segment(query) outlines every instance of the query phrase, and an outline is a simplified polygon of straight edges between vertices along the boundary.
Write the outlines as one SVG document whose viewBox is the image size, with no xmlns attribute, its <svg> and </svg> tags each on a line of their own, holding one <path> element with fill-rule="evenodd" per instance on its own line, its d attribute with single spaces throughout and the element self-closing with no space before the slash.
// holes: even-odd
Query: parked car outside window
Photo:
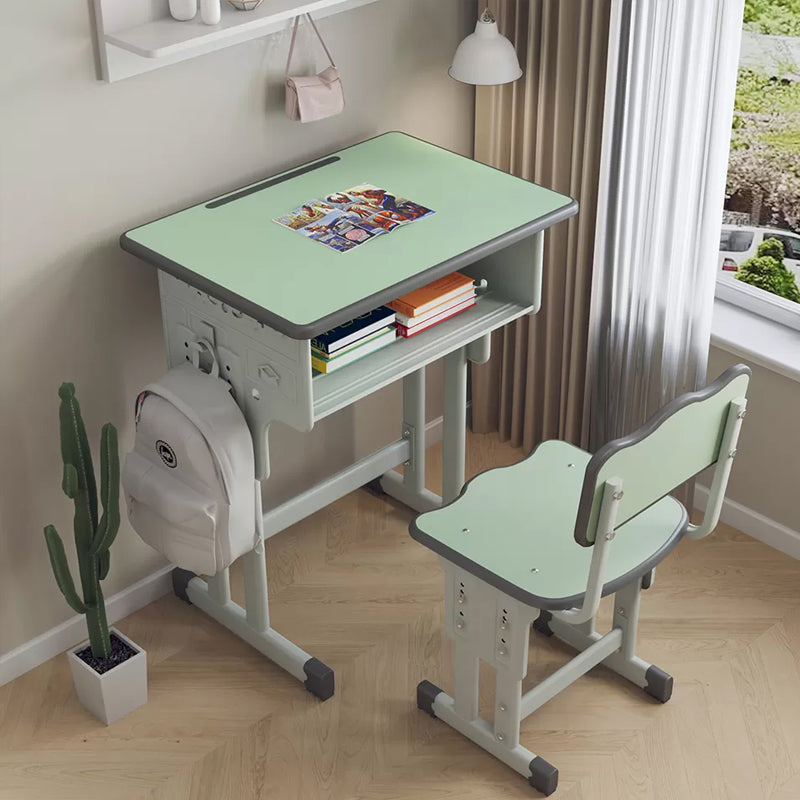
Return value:
<svg viewBox="0 0 800 800">
<path fill-rule="evenodd" d="M 793 273 L 800 285 L 800 235 L 787 230 L 750 226 L 725 225 L 721 228 L 719 270 L 726 275 L 734 276 L 742 262 L 756 255 L 758 247 L 765 239 L 776 238 L 783 244 L 785 257 L 784 262 L 787 268 Z"/>
</svg>

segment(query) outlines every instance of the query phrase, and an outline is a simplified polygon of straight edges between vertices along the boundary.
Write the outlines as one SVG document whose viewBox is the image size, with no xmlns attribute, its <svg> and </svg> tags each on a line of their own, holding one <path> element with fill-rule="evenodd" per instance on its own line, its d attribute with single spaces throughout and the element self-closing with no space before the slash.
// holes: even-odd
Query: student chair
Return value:
<svg viewBox="0 0 800 800">
<path fill-rule="evenodd" d="M 417 707 L 442 720 L 524 776 L 532 786 L 548 796 L 556 790 L 559 770 L 520 744 L 520 721 L 601 662 L 663 703 L 671 698 L 673 677 L 634 655 L 641 589 L 649 586 L 655 567 L 684 536 L 697 540 L 711 533 L 717 524 L 743 417 L 750 372 L 746 366 L 736 364 L 703 390 L 685 394 L 669 403 L 636 432 L 606 444 L 593 455 L 562 441 L 544 441 L 526 460 L 511 466 L 487 470 L 467 482 L 457 500 L 417 517 L 410 526 L 411 536 L 438 554 L 445 574 L 445 629 L 454 642 L 454 696 L 423 680 L 417 688 Z M 520 687 L 527 671 L 530 628 L 560 639 L 579 651 L 567 664 L 524 694 Z M 686 509 L 668 493 L 708 466 L 714 466 L 712 488 L 704 517 L 700 525 L 690 525 Z M 479 658 L 496 669 L 494 724 L 478 715 Z M 602 595 L 615 594 L 612 630 L 604 634 L 595 631 L 595 618 Z"/>
</svg>

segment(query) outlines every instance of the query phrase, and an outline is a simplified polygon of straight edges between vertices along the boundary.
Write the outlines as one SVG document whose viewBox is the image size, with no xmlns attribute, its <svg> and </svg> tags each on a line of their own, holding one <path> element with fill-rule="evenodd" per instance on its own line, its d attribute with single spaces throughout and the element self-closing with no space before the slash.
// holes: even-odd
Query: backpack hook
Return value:
<svg viewBox="0 0 800 800">
<path fill-rule="evenodd" d="M 206 339 L 200 338 L 189 343 L 190 354 L 191 362 L 193 366 L 215 377 L 219 377 L 219 367 L 215 351 L 211 343 Z"/>
</svg>

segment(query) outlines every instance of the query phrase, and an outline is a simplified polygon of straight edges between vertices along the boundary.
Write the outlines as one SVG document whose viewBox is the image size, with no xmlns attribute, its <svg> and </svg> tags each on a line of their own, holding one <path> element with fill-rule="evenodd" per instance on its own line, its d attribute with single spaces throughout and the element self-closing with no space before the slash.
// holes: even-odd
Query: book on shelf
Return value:
<svg viewBox="0 0 800 800">
<path fill-rule="evenodd" d="M 423 331 L 465 311 L 476 304 L 476 300 L 474 294 L 465 300 L 453 305 L 448 306 L 445 310 L 441 311 L 435 315 L 428 317 L 424 320 L 413 325 L 409 326 L 404 325 L 399 322 L 397 324 L 397 331 L 398 335 L 404 338 L 409 338 Z"/>
<path fill-rule="evenodd" d="M 331 355 L 317 348 L 312 345 L 311 350 L 313 355 L 326 360 L 332 357 L 339 357 L 353 349 L 360 346 L 385 333 L 389 326 L 387 326 L 371 333 L 347 345 L 338 349 Z M 390 327 L 394 330 L 394 326 Z"/>
<path fill-rule="evenodd" d="M 387 306 L 382 306 L 357 317 L 313 338 L 311 344 L 312 348 L 323 354 L 332 355 L 353 343 L 392 324 L 395 319 L 395 311 Z"/>
<path fill-rule="evenodd" d="M 455 272 L 408 293 L 387 304 L 392 310 L 409 317 L 417 317 L 427 312 L 456 298 L 474 288 L 474 282 L 472 278 L 459 272 Z"/>
<path fill-rule="evenodd" d="M 327 357 L 322 357 L 312 352 L 312 368 L 321 374 L 329 374 L 337 369 L 352 363 L 367 355 L 373 353 L 396 340 L 396 329 L 392 326 L 383 331 L 380 335 L 371 338 L 366 342 L 361 343 L 344 353 Z"/>
<path fill-rule="evenodd" d="M 432 308 L 424 313 L 414 316 L 396 313 L 396 322 L 404 327 L 411 328 L 441 314 L 447 310 L 475 298 L 476 294 L 474 286 L 465 292 L 443 303 Z"/>
</svg>

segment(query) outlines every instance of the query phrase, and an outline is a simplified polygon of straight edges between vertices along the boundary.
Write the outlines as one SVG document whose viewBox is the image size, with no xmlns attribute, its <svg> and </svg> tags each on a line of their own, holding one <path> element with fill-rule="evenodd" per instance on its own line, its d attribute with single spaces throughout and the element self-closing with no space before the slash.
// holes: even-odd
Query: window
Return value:
<svg viewBox="0 0 800 800">
<path fill-rule="evenodd" d="M 717 264 L 717 297 L 800 331 L 800 120 L 800 17 L 795 0 L 745 0 L 744 26 L 739 62 L 724 213 Z M 776 238 L 783 247 L 783 258 L 773 245 L 771 253 L 765 242 Z"/>
<path fill-rule="evenodd" d="M 742 230 L 722 230 L 720 237 L 720 251 L 738 253 L 745 252 L 751 247 L 754 237 L 754 233 Z"/>
<path fill-rule="evenodd" d="M 773 234 L 773 238 L 778 239 L 784 245 L 785 258 L 795 260 L 800 259 L 800 238 L 792 236 L 778 235 Z"/>
</svg>

